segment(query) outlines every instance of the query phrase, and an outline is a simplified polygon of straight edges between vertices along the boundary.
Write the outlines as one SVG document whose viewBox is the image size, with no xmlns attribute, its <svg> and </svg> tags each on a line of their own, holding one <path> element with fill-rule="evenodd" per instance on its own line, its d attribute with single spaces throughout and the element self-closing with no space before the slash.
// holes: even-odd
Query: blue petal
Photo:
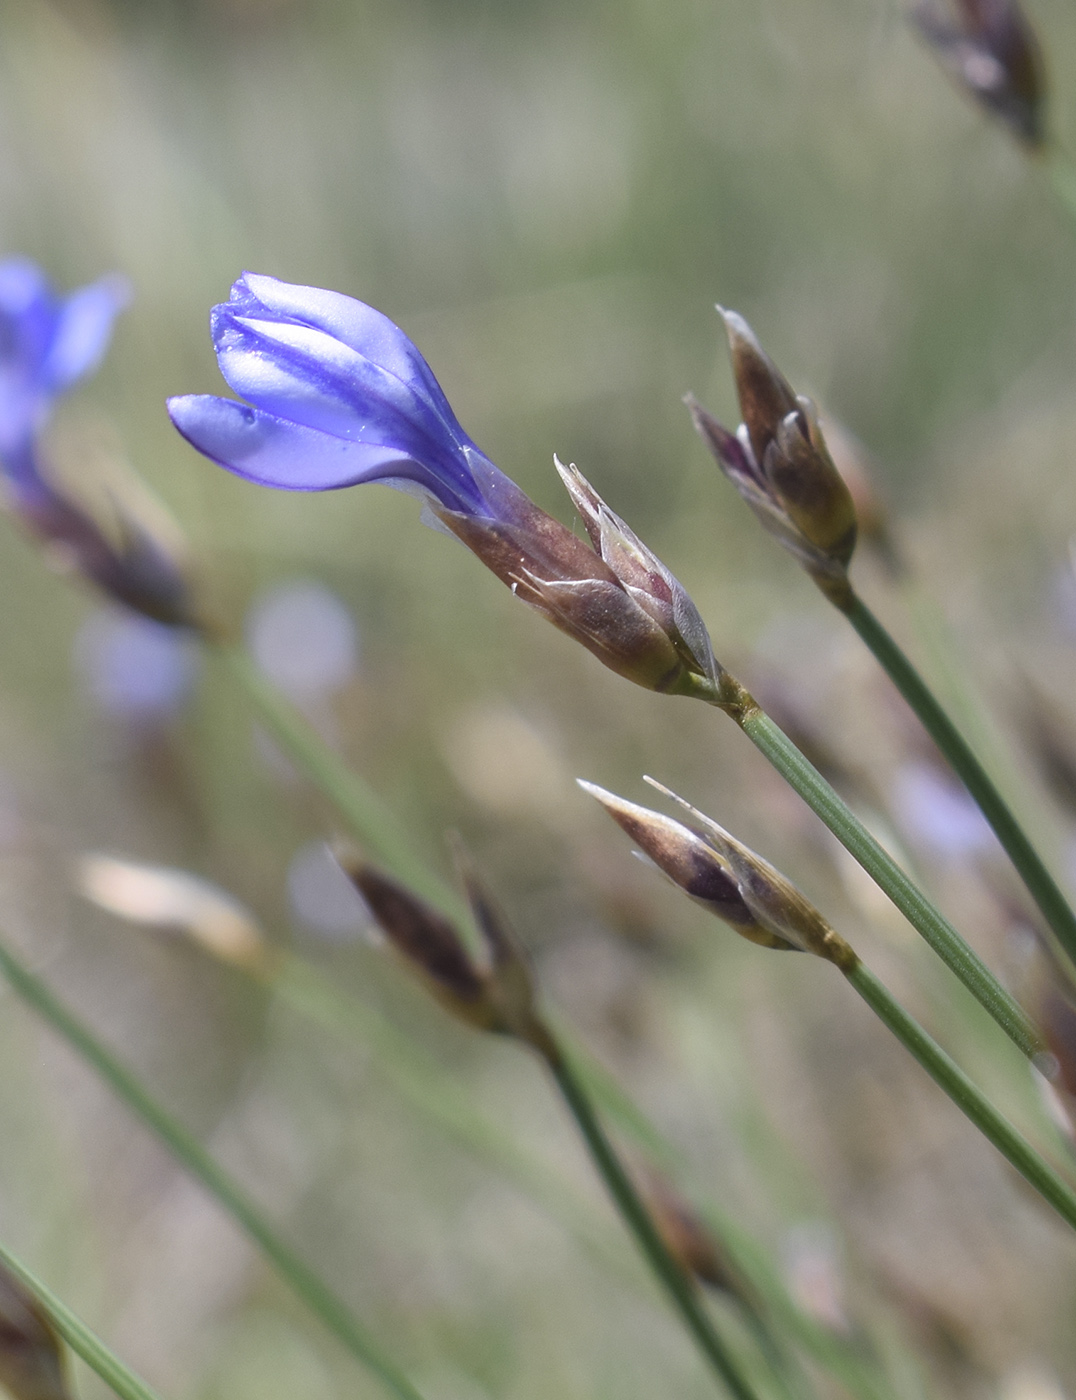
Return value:
<svg viewBox="0 0 1076 1400">
<path fill-rule="evenodd" d="M 18 371 L 29 379 L 38 374 L 53 335 L 59 312 L 47 280 L 39 267 L 28 259 L 12 258 L 0 263 L 0 361 L 18 365 Z"/>
<path fill-rule="evenodd" d="M 232 308 L 239 315 L 257 317 L 266 313 L 275 318 L 284 318 L 324 331 L 406 383 L 421 389 L 450 430 L 462 434 L 457 420 L 433 372 L 413 342 L 386 316 L 358 300 L 333 291 L 283 282 L 271 277 L 245 272 L 232 287 Z"/>
<path fill-rule="evenodd" d="M 376 480 L 402 487 L 417 486 L 451 509 L 467 510 L 469 503 L 443 479 L 392 445 L 352 442 L 289 422 L 231 400 L 195 394 L 168 399 L 168 411 L 176 428 L 193 446 L 219 464 L 252 482 L 282 489 L 301 491 L 334 489 Z"/>
<path fill-rule="evenodd" d="M 98 365 L 108 345 L 115 317 L 129 303 L 130 291 L 125 279 L 117 276 L 109 276 L 76 291 L 63 304 L 43 368 L 44 380 L 56 393 L 67 388 Z"/>
<path fill-rule="evenodd" d="M 215 318 L 215 335 L 221 371 L 232 389 L 267 413 L 356 442 L 391 443 L 401 451 L 456 479 L 466 475 L 461 448 L 426 402 L 390 374 L 325 333 L 291 323 L 231 319 L 222 313 Z"/>
</svg>

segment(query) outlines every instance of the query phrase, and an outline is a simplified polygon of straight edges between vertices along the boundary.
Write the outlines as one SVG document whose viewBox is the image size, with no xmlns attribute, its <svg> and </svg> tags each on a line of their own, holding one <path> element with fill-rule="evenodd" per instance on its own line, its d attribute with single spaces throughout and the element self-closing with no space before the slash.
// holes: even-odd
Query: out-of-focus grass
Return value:
<svg viewBox="0 0 1076 1400">
<path fill-rule="evenodd" d="M 638 799 L 643 770 L 675 785 L 790 873 L 1034 1131 L 1046 1137 L 1030 1088 L 929 959 L 844 866 L 808 815 L 732 729 L 705 709 L 631 690 L 517 603 L 462 550 L 418 526 L 413 502 L 373 488 L 306 498 L 255 490 L 198 459 L 167 426 L 165 394 L 219 389 L 205 315 L 242 267 L 338 288 L 381 306 L 423 347 L 470 433 L 544 505 L 568 519 L 550 456 L 574 460 L 687 584 L 738 675 L 797 704 L 858 775 L 864 805 L 882 809 L 920 741 L 870 664 L 715 474 L 678 400 L 686 389 L 732 412 L 714 300 L 745 312 L 786 372 L 870 444 L 911 554 L 953 625 L 962 663 L 1007 731 L 1020 667 L 1033 667 L 1063 711 L 1074 680 L 1071 451 L 1075 235 L 1019 152 L 963 102 L 907 33 L 897 4 L 541 3 L 10 3 L 0 12 L 0 251 L 32 254 L 65 286 L 120 268 L 137 292 L 101 374 L 60 413 L 55 451 L 76 474 L 84 434 L 119 445 L 189 532 L 217 609 L 236 624 L 261 586 L 289 576 L 317 577 L 340 593 L 362 629 L 362 672 L 333 702 L 340 750 L 388 797 L 422 852 L 445 871 L 442 831 L 461 828 L 534 953 L 551 999 L 685 1152 L 689 1184 L 719 1202 L 818 1292 L 839 1260 L 847 1315 L 902 1358 L 916 1351 L 939 1388 L 977 1395 L 992 1376 L 1014 1400 L 1072 1381 L 1073 1248 L 824 968 L 742 947 L 640 868 L 570 781 L 577 772 Z M 285 873 L 297 847 L 332 828 L 325 808 L 253 743 L 248 707 L 211 668 L 184 714 L 151 736 L 100 715 L 79 685 L 71 650 L 93 602 L 51 575 L 11 529 L 0 542 L 0 910 L 38 966 L 253 1188 L 435 1399 L 708 1393 L 688 1346 L 645 1289 L 624 1288 L 519 1196 L 402 1107 L 372 1057 L 318 1032 L 191 949 L 141 936 L 79 902 L 70 888 L 73 856 L 90 847 L 198 870 L 246 899 L 267 926 L 414 1030 L 526 1147 L 558 1164 L 600 1214 L 601 1194 L 536 1069 L 514 1050 L 466 1038 L 365 948 L 320 943 L 289 911 Z M 0 1031 L 0 1229 L 132 1362 L 173 1395 L 331 1400 L 367 1385 L 208 1205 L 67 1054 L 10 1004 Z M 972 858 L 898 831 L 912 859 L 978 948 L 1015 979 L 1020 947 Z M 1076 19 L 1056 0 L 1036 6 L 1063 134 L 1072 134 Z M 864 559 L 864 587 L 915 645 L 901 601 Z M 1032 789 L 1053 856 L 1064 860 L 1072 822 Z"/>
</svg>

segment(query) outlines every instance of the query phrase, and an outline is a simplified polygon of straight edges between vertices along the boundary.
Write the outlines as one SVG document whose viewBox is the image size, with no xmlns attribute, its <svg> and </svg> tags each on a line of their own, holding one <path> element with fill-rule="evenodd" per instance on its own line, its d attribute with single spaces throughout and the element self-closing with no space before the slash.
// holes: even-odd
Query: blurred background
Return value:
<svg viewBox="0 0 1076 1400">
<path fill-rule="evenodd" d="M 862 442 L 905 569 L 864 548 L 855 568 L 862 591 L 940 685 L 1076 893 L 1076 472 L 1076 230 L 1032 160 L 952 87 L 895 2 L 689 0 L 7 0 L 0 10 L 0 254 L 29 254 L 65 289 L 118 269 L 135 289 L 102 371 L 56 415 L 50 450 L 71 481 L 128 464 L 152 486 L 188 535 L 210 605 L 341 754 L 385 796 L 422 854 L 447 877 L 446 829 L 460 830 L 533 955 L 549 1002 L 680 1149 L 684 1190 L 717 1206 L 754 1238 L 806 1314 L 879 1364 L 879 1395 L 1056 1400 L 1076 1384 L 1076 1248 L 824 965 L 747 946 L 663 884 L 573 781 L 578 774 L 644 803 L 643 772 L 672 785 L 783 869 L 1054 1155 L 1070 1150 L 1030 1079 L 794 796 L 717 711 L 635 690 L 522 606 L 455 543 L 420 527 L 414 501 L 378 487 L 305 497 L 254 489 L 194 454 L 167 423 L 167 394 L 221 391 L 206 316 L 243 268 L 348 292 L 385 310 L 423 349 L 471 436 L 545 508 L 570 521 L 551 455 L 573 461 L 685 583 L 709 623 L 718 657 L 762 697 L 917 872 L 978 949 L 1030 1000 L 1047 981 L 1030 919 L 990 839 L 858 642 L 722 482 L 680 403 L 688 389 L 733 423 L 735 402 L 714 301 L 741 310 L 790 379 Z M 385 956 L 327 851 L 337 820 L 254 723 L 247 700 L 205 656 L 55 576 L 9 521 L 0 541 L 0 908 L 4 932 L 258 1196 L 433 1400 L 702 1396 L 713 1387 L 618 1230 L 541 1070 L 520 1051 L 458 1030 Z M 210 1400 L 331 1400 L 378 1390 L 106 1091 L 4 991 L 0 1033 L 0 1235 L 166 1394 Z M 290 947 L 431 1051 L 519 1147 L 558 1174 L 620 1262 L 609 1269 L 515 1185 L 402 1099 L 376 1045 L 330 1033 L 188 941 L 127 924 L 79 893 L 90 853 L 180 869 L 224 888 L 273 943 Z M 1048 56 L 1054 130 L 1076 142 L 1076 13 L 1060 0 L 1028 5 Z"/>
</svg>

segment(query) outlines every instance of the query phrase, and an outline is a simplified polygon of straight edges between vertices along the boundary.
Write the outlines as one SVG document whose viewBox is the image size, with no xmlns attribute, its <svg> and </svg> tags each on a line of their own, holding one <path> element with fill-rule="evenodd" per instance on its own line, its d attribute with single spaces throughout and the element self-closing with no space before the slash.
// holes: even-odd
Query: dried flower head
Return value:
<svg viewBox="0 0 1076 1400">
<path fill-rule="evenodd" d="M 364 898 L 372 914 L 392 946 L 419 975 L 447 1011 L 474 1028 L 517 1037 L 532 1044 L 543 1043 L 544 1034 L 535 1007 L 535 994 L 528 962 L 518 942 L 468 864 L 461 871 L 483 948 L 480 956 L 473 955 L 455 924 L 439 911 L 374 866 L 349 854 L 340 854 L 340 864 Z"/>
<path fill-rule="evenodd" d="M 766 947 L 810 952 L 848 970 L 856 962 L 856 955 L 797 888 L 766 861 L 741 843 L 717 824 L 662 785 L 649 778 L 650 784 L 688 810 L 696 824 L 690 827 L 618 797 L 580 779 L 580 786 L 593 795 L 654 863 L 689 895 L 749 940 Z"/>
<path fill-rule="evenodd" d="M 956 0 L 948 6 L 936 0 L 922 0 L 912 11 L 913 23 L 960 86 L 989 113 L 1004 122 L 1018 139 L 1031 148 L 1040 148 L 1046 140 L 1044 117 L 1046 82 L 1041 49 L 1031 27 L 1016 0 Z"/>
<path fill-rule="evenodd" d="M 794 391 L 760 345 L 746 321 L 736 313 L 718 308 L 726 326 L 743 421 L 735 434 L 728 431 L 690 396 L 686 400 L 696 428 L 723 470 L 770 534 L 793 554 L 827 596 L 840 605 L 850 598 L 847 570 L 856 542 L 856 515 L 851 493 L 834 465 L 823 438 L 814 404 Z"/>
<path fill-rule="evenodd" d="M 588 501 L 587 522 L 603 518 L 593 549 L 539 508 L 482 453 L 460 426 L 431 370 L 409 338 L 378 311 L 341 294 L 246 273 L 233 286 L 230 301 L 213 309 L 211 328 L 220 366 L 229 386 L 253 405 L 207 395 L 172 398 L 168 408 L 175 426 L 201 453 L 250 481 L 289 490 L 329 490 L 374 480 L 421 497 L 429 520 L 452 533 L 521 598 L 582 644 L 614 671 L 652 690 L 720 699 L 721 679 L 702 622 L 683 589 L 607 508 L 573 468 L 566 476 L 574 497 Z"/>
<path fill-rule="evenodd" d="M 36 1299 L 8 1269 L 0 1264 L 0 1386 L 16 1400 L 71 1400 L 71 1392 L 67 1383 L 61 1342 L 51 1322 Z"/>
</svg>

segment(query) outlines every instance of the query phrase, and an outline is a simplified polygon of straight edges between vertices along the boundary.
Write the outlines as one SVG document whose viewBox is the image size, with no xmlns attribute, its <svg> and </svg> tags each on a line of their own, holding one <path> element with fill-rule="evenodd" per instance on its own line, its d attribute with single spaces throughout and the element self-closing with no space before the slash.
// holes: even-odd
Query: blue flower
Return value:
<svg viewBox="0 0 1076 1400">
<path fill-rule="evenodd" d="M 35 440 L 47 421 L 55 399 L 96 368 L 107 347 L 115 317 L 128 302 L 127 282 L 116 276 L 107 276 L 63 298 L 56 296 L 40 268 L 26 258 L 13 258 L 0 262 L 0 464 L 9 483 L 19 493 L 37 494 L 42 490 L 34 450 Z"/>
<path fill-rule="evenodd" d="M 390 320 L 369 306 L 336 292 L 286 283 L 246 272 L 233 285 L 229 302 L 212 308 L 211 332 L 222 374 L 232 389 L 255 407 L 212 396 L 184 396 L 168 400 L 173 424 L 197 449 L 226 468 L 255 483 L 296 491 L 327 490 L 374 480 L 422 495 L 450 511 L 492 517 L 504 512 L 501 498 L 517 491 L 463 431 L 427 363 L 409 339 Z"/>
<path fill-rule="evenodd" d="M 219 464 L 252 482 L 289 490 L 329 490 L 373 480 L 421 496 L 435 520 L 455 535 L 517 595 L 594 652 L 610 668 L 649 688 L 720 700 L 721 678 L 702 622 L 682 586 L 607 506 L 575 469 L 560 469 L 590 535 L 589 545 L 539 508 L 480 451 L 458 422 L 426 361 L 405 334 L 379 312 L 342 294 L 246 273 L 233 285 L 230 302 L 213 308 L 210 331 L 227 384 L 248 403 L 211 396 L 172 397 L 167 405 L 174 424 L 193 446 Z"/>
<path fill-rule="evenodd" d="M 130 298 L 124 278 L 109 275 L 62 298 L 55 293 L 40 268 L 28 259 L 14 258 L 0 262 L 0 473 L 7 505 L 36 537 L 48 546 L 50 561 L 78 571 L 119 602 L 158 621 L 174 625 L 194 625 L 187 578 L 169 543 L 112 492 L 113 519 L 106 529 L 52 480 L 43 456 L 41 437 L 56 399 L 97 367 L 107 348 L 114 320 Z"/>
</svg>

